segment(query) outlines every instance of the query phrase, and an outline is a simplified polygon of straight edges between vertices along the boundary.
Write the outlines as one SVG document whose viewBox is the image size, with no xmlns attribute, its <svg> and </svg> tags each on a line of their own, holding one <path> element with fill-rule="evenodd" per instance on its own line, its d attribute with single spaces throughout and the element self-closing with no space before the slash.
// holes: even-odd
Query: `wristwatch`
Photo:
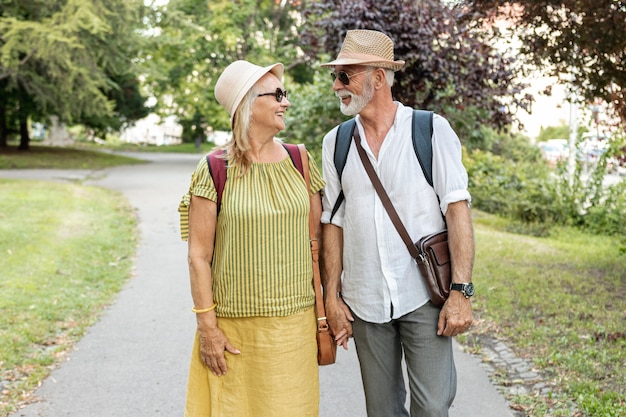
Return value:
<svg viewBox="0 0 626 417">
<path fill-rule="evenodd" d="M 451 291 L 452 290 L 460 291 L 465 297 L 465 298 L 469 298 L 473 296 L 475 292 L 474 286 L 472 282 L 468 283 L 452 283 L 450 287 Z"/>
</svg>

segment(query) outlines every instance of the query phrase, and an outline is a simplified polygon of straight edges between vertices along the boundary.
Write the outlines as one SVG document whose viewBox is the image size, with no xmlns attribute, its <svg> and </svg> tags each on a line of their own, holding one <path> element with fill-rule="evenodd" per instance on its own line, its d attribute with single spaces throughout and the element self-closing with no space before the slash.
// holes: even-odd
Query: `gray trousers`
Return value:
<svg viewBox="0 0 626 417">
<path fill-rule="evenodd" d="M 409 417 L 409 412 L 405 409 L 406 389 L 401 364 L 404 353 L 406 361 L 410 392 L 410 417 L 448 417 L 448 411 L 456 394 L 456 370 L 454 364 L 451 337 L 436 336 L 437 324 L 440 310 L 429 302 L 415 311 L 387 323 L 379 324 L 363 321 L 354 314 L 353 335 L 359 360 L 366 401 L 367 417 Z"/>
</svg>

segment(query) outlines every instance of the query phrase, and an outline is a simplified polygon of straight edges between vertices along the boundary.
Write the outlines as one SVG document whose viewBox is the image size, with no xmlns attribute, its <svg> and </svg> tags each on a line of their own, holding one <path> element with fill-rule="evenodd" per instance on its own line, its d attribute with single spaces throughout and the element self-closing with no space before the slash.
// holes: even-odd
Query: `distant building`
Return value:
<svg viewBox="0 0 626 417">
<path fill-rule="evenodd" d="M 163 145 L 174 145 L 182 143 L 182 126 L 177 123 L 175 116 L 169 116 L 163 119 L 155 114 L 149 114 L 146 118 L 139 120 L 132 126 L 122 131 L 120 135 L 121 141 L 135 144 L 152 145 L 160 146 Z"/>
</svg>

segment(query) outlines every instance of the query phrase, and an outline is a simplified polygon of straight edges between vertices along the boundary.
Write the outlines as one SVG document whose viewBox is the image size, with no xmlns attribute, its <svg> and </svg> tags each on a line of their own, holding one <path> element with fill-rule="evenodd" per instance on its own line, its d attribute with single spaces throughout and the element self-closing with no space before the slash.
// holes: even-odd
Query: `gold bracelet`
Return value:
<svg viewBox="0 0 626 417">
<path fill-rule="evenodd" d="M 196 309 L 196 307 L 194 307 L 192 308 L 192 312 L 197 313 L 203 313 L 211 311 L 215 309 L 217 305 L 217 303 L 214 303 L 213 305 L 205 309 Z"/>
</svg>

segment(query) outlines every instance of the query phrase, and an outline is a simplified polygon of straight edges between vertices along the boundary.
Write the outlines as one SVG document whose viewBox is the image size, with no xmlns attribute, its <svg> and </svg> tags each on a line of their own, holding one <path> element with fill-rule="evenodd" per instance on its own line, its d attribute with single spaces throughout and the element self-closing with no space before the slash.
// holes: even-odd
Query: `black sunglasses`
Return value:
<svg viewBox="0 0 626 417">
<path fill-rule="evenodd" d="M 266 96 L 274 96 L 276 100 L 278 103 L 282 102 L 283 98 L 287 98 L 288 94 L 287 90 L 283 90 L 279 88 L 278 88 L 273 92 L 272 92 L 260 94 L 259 93 L 257 97 Z"/>
<path fill-rule="evenodd" d="M 333 78 L 333 83 L 338 78 L 340 82 L 345 85 L 349 85 L 350 81 L 350 78 L 354 77 L 354 76 L 362 74 L 366 72 L 368 72 L 368 70 L 366 70 L 361 72 L 350 75 L 345 72 L 346 71 L 332 72 L 330 73 L 332 80 Z"/>
</svg>

